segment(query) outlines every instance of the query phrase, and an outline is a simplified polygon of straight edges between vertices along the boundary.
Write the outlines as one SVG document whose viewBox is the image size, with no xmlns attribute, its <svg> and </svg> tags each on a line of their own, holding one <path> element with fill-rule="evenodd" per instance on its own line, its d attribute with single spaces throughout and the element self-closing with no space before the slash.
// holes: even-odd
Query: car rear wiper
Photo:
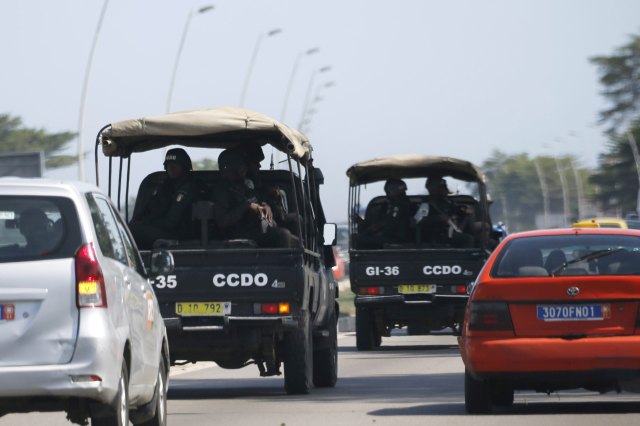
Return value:
<svg viewBox="0 0 640 426">
<path fill-rule="evenodd" d="M 555 275 L 569 266 L 569 265 L 583 261 L 590 261 L 599 258 L 603 257 L 625 250 L 625 247 L 619 247 L 615 248 L 609 248 L 601 250 L 594 251 L 590 253 L 571 260 L 563 262 L 562 264 L 551 272 L 551 276 L 557 276 Z"/>
</svg>

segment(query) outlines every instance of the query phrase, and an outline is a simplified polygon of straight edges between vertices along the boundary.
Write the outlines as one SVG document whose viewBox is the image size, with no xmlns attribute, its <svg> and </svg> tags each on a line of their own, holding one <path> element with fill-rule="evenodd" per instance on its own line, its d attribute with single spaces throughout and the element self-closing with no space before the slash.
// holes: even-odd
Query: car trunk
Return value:
<svg viewBox="0 0 640 426">
<path fill-rule="evenodd" d="M 602 277 L 560 277 L 542 282 L 530 282 L 516 285 L 518 295 L 504 296 L 508 303 L 515 334 L 519 337 L 560 337 L 569 339 L 590 336 L 613 336 L 635 334 L 638 320 L 638 298 L 640 286 L 627 278 L 604 276 Z"/>
<path fill-rule="evenodd" d="M 77 337 L 79 314 L 76 306 L 74 286 L 74 262 L 72 258 L 6 263 L 0 265 L 0 367 L 55 364 L 63 364 L 69 362 L 73 353 Z"/>
</svg>

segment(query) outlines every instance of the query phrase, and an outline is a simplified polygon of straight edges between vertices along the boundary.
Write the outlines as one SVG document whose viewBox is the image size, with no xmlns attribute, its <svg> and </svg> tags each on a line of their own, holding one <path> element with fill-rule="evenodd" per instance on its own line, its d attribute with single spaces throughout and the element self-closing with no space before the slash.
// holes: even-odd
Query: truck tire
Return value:
<svg viewBox="0 0 640 426">
<path fill-rule="evenodd" d="M 313 378 L 314 386 L 319 387 L 334 387 L 337 381 L 338 352 L 337 343 L 337 321 L 335 309 L 334 308 L 328 318 L 327 324 L 329 333 L 328 342 L 328 346 L 314 352 L 313 359 Z"/>
<path fill-rule="evenodd" d="M 380 345 L 377 338 L 372 315 L 366 308 L 357 307 L 356 310 L 356 346 L 359 351 L 369 351 Z"/>
<path fill-rule="evenodd" d="M 309 313 L 304 311 L 300 323 L 300 327 L 285 334 L 283 345 L 284 355 L 284 386 L 287 393 L 291 395 L 298 394 L 308 394 L 313 386 L 313 347 L 312 326 Z"/>
</svg>

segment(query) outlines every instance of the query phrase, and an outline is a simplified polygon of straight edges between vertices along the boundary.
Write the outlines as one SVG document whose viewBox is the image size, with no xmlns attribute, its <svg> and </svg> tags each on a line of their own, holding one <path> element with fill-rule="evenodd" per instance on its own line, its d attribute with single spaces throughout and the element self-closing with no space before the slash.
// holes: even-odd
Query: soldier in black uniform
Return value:
<svg viewBox="0 0 640 426">
<path fill-rule="evenodd" d="M 374 206 L 367 213 L 364 219 L 357 215 L 352 216 L 358 225 L 358 247 L 363 248 L 382 248 L 385 243 L 398 244 L 407 243 L 413 241 L 413 233 L 411 229 L 411 219 L 417 209 L 411 202 L 406 194 L 407 187 L 405 182 L 400 179 L 387 179 L 384 187 L 386 198 L 385 202 Z"/>
<path fill-rule="evenodd" d="M 287 229 L 277 226 L 274 220 L 271 209 L 265 202 L 260 202 L 255 185 L 248 185 L 247 178 L 248 169 L 246 155 L 238 149 L 227 149 L 218 156 L 218 165 L 223 178 L 213 191 L 214 211 L 214 216 L 218 228 L 225 239 L 247 239 L 254 240 L 259 246 L 270 247 L 292 247 L 292 235 Z"/>
<path fill-rule="evenodd" d="M 199 188 L 191 173 L 192 167 L 191 159 L 183 148 L 175 148 L 166 152 L 164 166 L 167 175 L 163 182 L 154 189 L 142 208 L 138 210 L 128 225 L 140 249 L 151 249 L 154 241 L 160 239 L 176 240 L 194 238 L 194 227 L 191 217 L 192 204 L 198 199 Z"/>
<path fill-rule="evenodd" d="M 447 196 L 451 193 L 448 189 L 446 180 L 438 176 L 428 178 L 425 185 L 430 195 L 428 204 L 429 210 L 427 216 L 420 221 L 418 225 L 420 236 L 422 242 L 428 242 L 439 245 L 448 245 L 458 248 L 469 248 L 474 246 L 474 238 L 471 232 L 471 228 L 474 222 L 471 213 L 465 206 L 456 204 Z"/>
</svg>

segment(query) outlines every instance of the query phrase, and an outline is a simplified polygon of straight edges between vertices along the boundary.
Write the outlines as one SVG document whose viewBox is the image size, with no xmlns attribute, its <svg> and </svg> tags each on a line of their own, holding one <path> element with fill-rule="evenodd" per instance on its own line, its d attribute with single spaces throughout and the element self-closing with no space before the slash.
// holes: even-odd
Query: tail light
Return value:
<svg viewBox="0 0 640 426">
<path fill-rule="evenodd" d="M 359 290 L 359 294 L 362 295 L 377 295 L 384 294 L 384 287 L 380 287 L 378 286 L 374 287 L 370 286 L 365 286 L 367 287 L 361 287 Z"/>
<path fill-rule="evenodd" d="M 455 286 L 451 286 L 451 292 L 454 294 L 462 295 L 466 295 L 467 293 L 467 286 L 465 285 L 453 285 Z"/>
<path fill-rule="evenodd" d="M 513 331 L 513 326 L 508 306 L 506 302 L 471 302 L 470 307 L 468 325 L 469 331 Z"/>
<path fill-rule="evenodd" d="M 289 303 L 256 303 L 254 306 L 254 312 L 257 314 L 271 314 L 288 315 L 291 311 Z"/>
<path fill-rule="evenodd" d="M 91 243 L 81 246 L 75 256 L 76 286 L 76 302 L 78 308 L 95 307 L 107 307 L 107 303 L 105 286 L 103 273 L 98 263 L 94 247 Z"/>
</svg>

